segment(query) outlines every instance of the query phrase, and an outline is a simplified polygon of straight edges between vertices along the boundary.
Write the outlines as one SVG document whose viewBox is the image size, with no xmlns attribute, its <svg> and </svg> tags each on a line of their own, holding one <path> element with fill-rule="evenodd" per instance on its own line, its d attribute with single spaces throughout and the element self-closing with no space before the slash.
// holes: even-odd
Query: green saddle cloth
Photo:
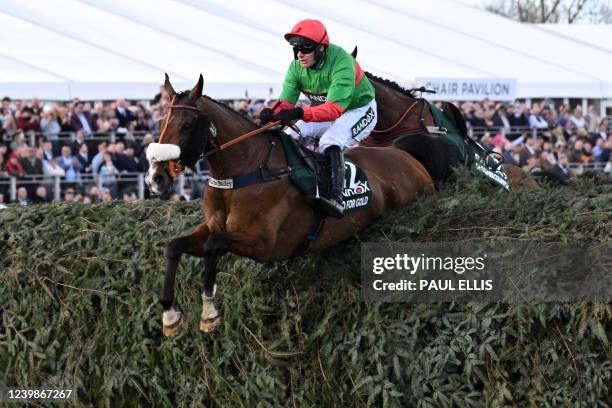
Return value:
<svg viewBox="0 0 612 408">
<path fill-rule="evenodd" d="M 292 169 L 290 176 L 290 180 L 304 195 L 311 206 L 316 209 L 318 198 L 325 195 L 329 187 L 329 181 L 324 168 L 324 156 L 316 153 L 309 159 L 311 166 L 307 164 L 303 154 L 295 141 L 288 135 L 282 133 L 281 138 L 288 166 Z M 345 185 L 343 193 L 344 209 L 345 214 L 368 208 L 371 204 L 371 190 L 365 172 L 349 159 L 345 159 Z M 316 172 L 311 167 L 317 168 Z"/>
<path fill-rule="evenodd" d="M 464 137 L 456 127 L 440 109 L 429 103 L 435 125 L 446 129 L 446 133 L 439 135 L 443 138 L 455 146 L 458 156 L 460 162 L 464 163 L 469 167 L 509 192 L 510 184 L 507 174 L 501 165 L 503 161 L 494 155 L 487 152 L 485 148 L 467 136 Z"/>
</svg>

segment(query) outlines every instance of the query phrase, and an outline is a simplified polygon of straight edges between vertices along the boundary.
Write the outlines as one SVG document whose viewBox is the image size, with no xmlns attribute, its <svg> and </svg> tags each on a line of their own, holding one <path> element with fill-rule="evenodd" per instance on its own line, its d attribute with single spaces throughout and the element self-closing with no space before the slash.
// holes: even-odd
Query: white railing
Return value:
<svg viewBox="0 0 612 408">
<path fill-rule="evenodd" d="M 99 175 L 87 174 L 78 174 L 76 181 L 67 181 L 65 177 L 55 176 L 31 175 L 18 178 L 14 177 L 0 177 L 0 191 L 5 189 L 1 187 L 8 187 L 8 197 L 10 202 L 14 202 L 17 197 L 17 188 L 22 187 L 43 185 L 52 190 L 53 200 L 61 201 L 61 192 L 68 186 L 72 187 L 77 186 L 91 186 L 95 185 L 101 188 L 105 188 Z M 116 181 L 127 187 L 131 185 L 136 186 L 137 198 L 141 200 L 145 199 L 145 187 L 144 178 L 147 173 L 124 173 L 116 176 Z M 179 175 L 175 182 L 174 191 L 182 195 L 184 192 L 184 188 L 187 183 L 198 182 L 204 184 L 208 179 L 208 172 L 204 172 L 200 174 Z"/>
</svg>

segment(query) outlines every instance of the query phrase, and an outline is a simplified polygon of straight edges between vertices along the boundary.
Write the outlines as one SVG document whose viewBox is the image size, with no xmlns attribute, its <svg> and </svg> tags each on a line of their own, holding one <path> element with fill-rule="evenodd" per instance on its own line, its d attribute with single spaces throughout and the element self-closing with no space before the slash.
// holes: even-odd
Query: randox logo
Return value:
<svg viewBox="0 0 612 408">
<path fill-rule="evenodd" d="M 484 163 L 484 159 L 479 155 L 475 152 L 474 157 L 475 161 L 474 166 L 478 171 L 486 177 L 498 184 L 508 191 L 510 190 L 510 186 L 506 175 L 501 168 L 495 171 L 490 170 Z"/>
<path fill-rule="evenodd" d="M 352 137 L 354 138 L 366 128 L 373 120 L 375 116 L 375 114 L 372 108 L 370 107 L 366 112 L 364 116 L 358 120 L 352 128 Z"/>
<path fill-rule="evenodd" d="M 345 187 L 343 193 L 343 197 L 352 197 L 352 196 L 364 194 L 370 191 L 370 188 L 367 180 L 357 180 L 357 170 L 356 166 L 352 163 L 347 161 L 345 164 L 347 178 L 345 181 Z"/>
<path fill-rule="evenodd" d="M 318 105 L 322 104 L 326 102 L 326 99 L 327 93 L 321 93 L 317 94 L 313 93 L 303 92 L 313 105 Z"/>
</svg>

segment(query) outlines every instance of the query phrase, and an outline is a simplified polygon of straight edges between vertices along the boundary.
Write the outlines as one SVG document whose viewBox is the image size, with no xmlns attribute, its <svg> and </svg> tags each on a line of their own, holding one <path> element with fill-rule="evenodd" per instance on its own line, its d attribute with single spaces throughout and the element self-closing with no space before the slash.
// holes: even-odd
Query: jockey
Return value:
<svg viewBox="0 0 612 408">
<path fill-rule="evenodd" d="M 330 168 L 331 186 L 328 197 L 321 199 L 329 215 L 340 218 L 343 214 L 343 201 L 342 194 L 344 186 L 345 172 L 342 150 L 354 145 L 369 135 L 376 125 L 377 115 L 374 88 L 355 59 L 342 48 L 331 43 L 326 29 L 319 20 L 303 20 L 295 25 L 284 37 L 293 48 L 294 60 L 289 67 L 278 103 L 273 109 L 267 108 L 260 112 L 260 120 L 263 125 L 273 119 L 285 122 L 296 120 L 304 139 L 319 139 L 319 149 L 324 153 Z M 302 108 L 294 106 L 302 92 L 311 101 L 311 106 Z M 299 137 L 296 132 L 289 132 L 295 138 Z"/>
</svg>

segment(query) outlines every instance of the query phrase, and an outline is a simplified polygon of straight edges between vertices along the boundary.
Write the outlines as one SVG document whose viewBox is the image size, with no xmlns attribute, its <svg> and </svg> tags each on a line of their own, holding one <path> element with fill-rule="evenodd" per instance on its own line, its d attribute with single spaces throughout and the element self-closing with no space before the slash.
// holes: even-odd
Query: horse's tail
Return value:
<svg viewBox="0 0 612 408">
<path fill-rule="evenodd" d="M 410 154 L 423 165 L 433 180 L 438 189 L 453 176 L 453 168 L 460 165 L 458 157 L 454 146 L 449 142 L 441 138 L 423 134 L 407 134 L 409 135 L 400 136 L 394 141 L 393 147 L 406 151 Z"/>
</svg>

